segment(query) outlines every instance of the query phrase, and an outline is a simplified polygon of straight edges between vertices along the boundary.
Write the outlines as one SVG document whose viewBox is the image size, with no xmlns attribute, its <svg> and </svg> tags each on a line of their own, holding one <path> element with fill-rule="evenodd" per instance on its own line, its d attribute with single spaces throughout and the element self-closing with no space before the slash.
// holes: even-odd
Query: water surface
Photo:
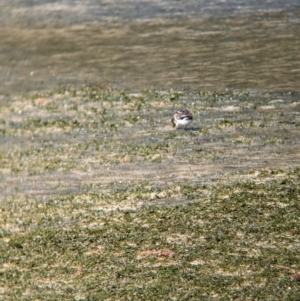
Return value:
<svg viewBox="0 0 300 301">
<path fill-rule="evenodd" d="M 265 90 L 298 90 L 300 78 L 300 6 L 298 1 L 193 1 L 182 2 L 165 0 L 156 1 L 21 1 L 5 1 L 0 4 L 0 23 L 2 27 L 0 34 L 0 64 L 1 94 L 53 88 L 59 86 L 72 85 L 81 86 L 85 83 L 107 85 L 132 91 L 148 89 L 154 87 L 158 89 L 223 90 L 227 88 L 258 91 Z"/>
</svg>

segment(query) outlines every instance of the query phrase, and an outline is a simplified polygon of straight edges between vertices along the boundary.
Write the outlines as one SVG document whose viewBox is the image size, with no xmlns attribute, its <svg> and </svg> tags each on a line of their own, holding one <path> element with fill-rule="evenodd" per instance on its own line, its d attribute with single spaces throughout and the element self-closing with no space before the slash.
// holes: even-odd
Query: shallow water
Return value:
<svg viewBox="0 0 300 301">
<path fill-rule="evenodd" d="M 300 6 L 298 1 L 270 1 L 266 2 L 254 1 L 190 1 L 186 2 L 170 1 L 101 1 L 31 1 L 5 1 L 0 4 L 0 20 L 2 28 L 0 32 L 0 79 L 2 83 L 0 87 L 0 94 L 46 89 L 68 85 L 83 86 L 85 83 L 107 85 L 132 91 L 147 89 L 151 87 L 164 90 L 169 88 L 195 90 L 224 90 L 224 88 L 260 91 L 289 90 L 299 90 L 300 72 Z"/>
</svg>

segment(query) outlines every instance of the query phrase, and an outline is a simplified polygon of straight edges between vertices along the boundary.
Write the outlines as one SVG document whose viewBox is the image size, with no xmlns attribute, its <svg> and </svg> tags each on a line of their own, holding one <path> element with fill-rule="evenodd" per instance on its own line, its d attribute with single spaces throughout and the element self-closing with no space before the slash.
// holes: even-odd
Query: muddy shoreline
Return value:
<svg viewBox="0 0 300 301">
<path fill-rule="evenodd" d="M 300 124 L 299 93 L 279 93 L 253 94 L 228 91 L 223 93 L 211 92 L 194 93 L 173 91 L 164 93 L 153 90 L 132 94 L 117 90 L 88 87 L 80 90 L 45 91 L 41 94 L 31 93 L 26 95 L 10 97 L 2 107 L 0 116 L 2 141 L 1 146 L 2 165 L 1 172 L 1 190 L 2 198 L 15 196 L 19 194 L 30 195 L 38 200 L 44 200 L 61 195 L 88 192 L 110 191 L 112 193 L 119 189 L 150 186 L 156 189 L 185 182 L 204 185 L 213 185 L 219 181 L 228 183 L 242 179 L 255 179 L 256 172 L 294 168 L 299 165 L 299 128 Z M 181 107 L 187 107 L 194 113 L 194 120 L 188 131 L 173 129 L 170 121 L 173 110 Z"/>
</svg>

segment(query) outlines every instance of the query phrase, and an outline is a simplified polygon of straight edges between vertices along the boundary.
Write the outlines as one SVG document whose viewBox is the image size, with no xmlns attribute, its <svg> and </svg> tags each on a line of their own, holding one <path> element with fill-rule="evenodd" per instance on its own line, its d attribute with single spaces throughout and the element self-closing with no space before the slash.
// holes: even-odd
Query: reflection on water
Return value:
<svg viewBox="0 0 300 301">
<path fill-rule="evenodd" d="M 81 86 L 85 83 L 106 84 L 130 90 L 140 90 L 149 88 L 166 89 L 170 88 L 199 90 L 203 89 L 220 90 L 227 88 L 259 90 L 298 90 L 300 78 L 300 6 L 298 1 L 234 1 L 171 1 L 167 0 L 153 1 L 104 1 L 100 4 L 97 0 L 81 1 L 34 1 L 17 0 L 1 2 L 0 7 L 0 17 L 2 29 L 0 33 L 0 78 L 2 83 L 0 94 L 43 89 L 69 84 Z"/>
</svg>

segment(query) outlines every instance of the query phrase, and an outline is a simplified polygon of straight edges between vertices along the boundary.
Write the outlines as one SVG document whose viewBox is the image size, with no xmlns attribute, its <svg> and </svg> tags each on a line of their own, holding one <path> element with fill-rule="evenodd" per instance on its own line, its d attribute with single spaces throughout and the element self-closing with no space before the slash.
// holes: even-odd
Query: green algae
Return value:
<svg viewBox="0 0 300 301">
<path fill-rule="evenodd" d="M 10 96 L 0 110 L 1 145 L 0 150 L 1 193 L 0 202 L 0 248 L 1 298 L 12 300 L 142 300 L 297 300 L 300 293 L 298 282 L 290 276 L 299 270 L 299 190 L 300 184 L 299 155 L 299 103 L 297 94 L 259 94 L 237 91 L 192 93 L 181 91 L 162 92 L 153 90 L 133 93 L 100 87 L 86 87 L 80 90 L 70 88 L 22 95 Z M 194 113 L 194 121 L 187 131 L 173 129 L 170 122 L 173 111 L 180 107 L 187 107 Z"/>
</svg>

